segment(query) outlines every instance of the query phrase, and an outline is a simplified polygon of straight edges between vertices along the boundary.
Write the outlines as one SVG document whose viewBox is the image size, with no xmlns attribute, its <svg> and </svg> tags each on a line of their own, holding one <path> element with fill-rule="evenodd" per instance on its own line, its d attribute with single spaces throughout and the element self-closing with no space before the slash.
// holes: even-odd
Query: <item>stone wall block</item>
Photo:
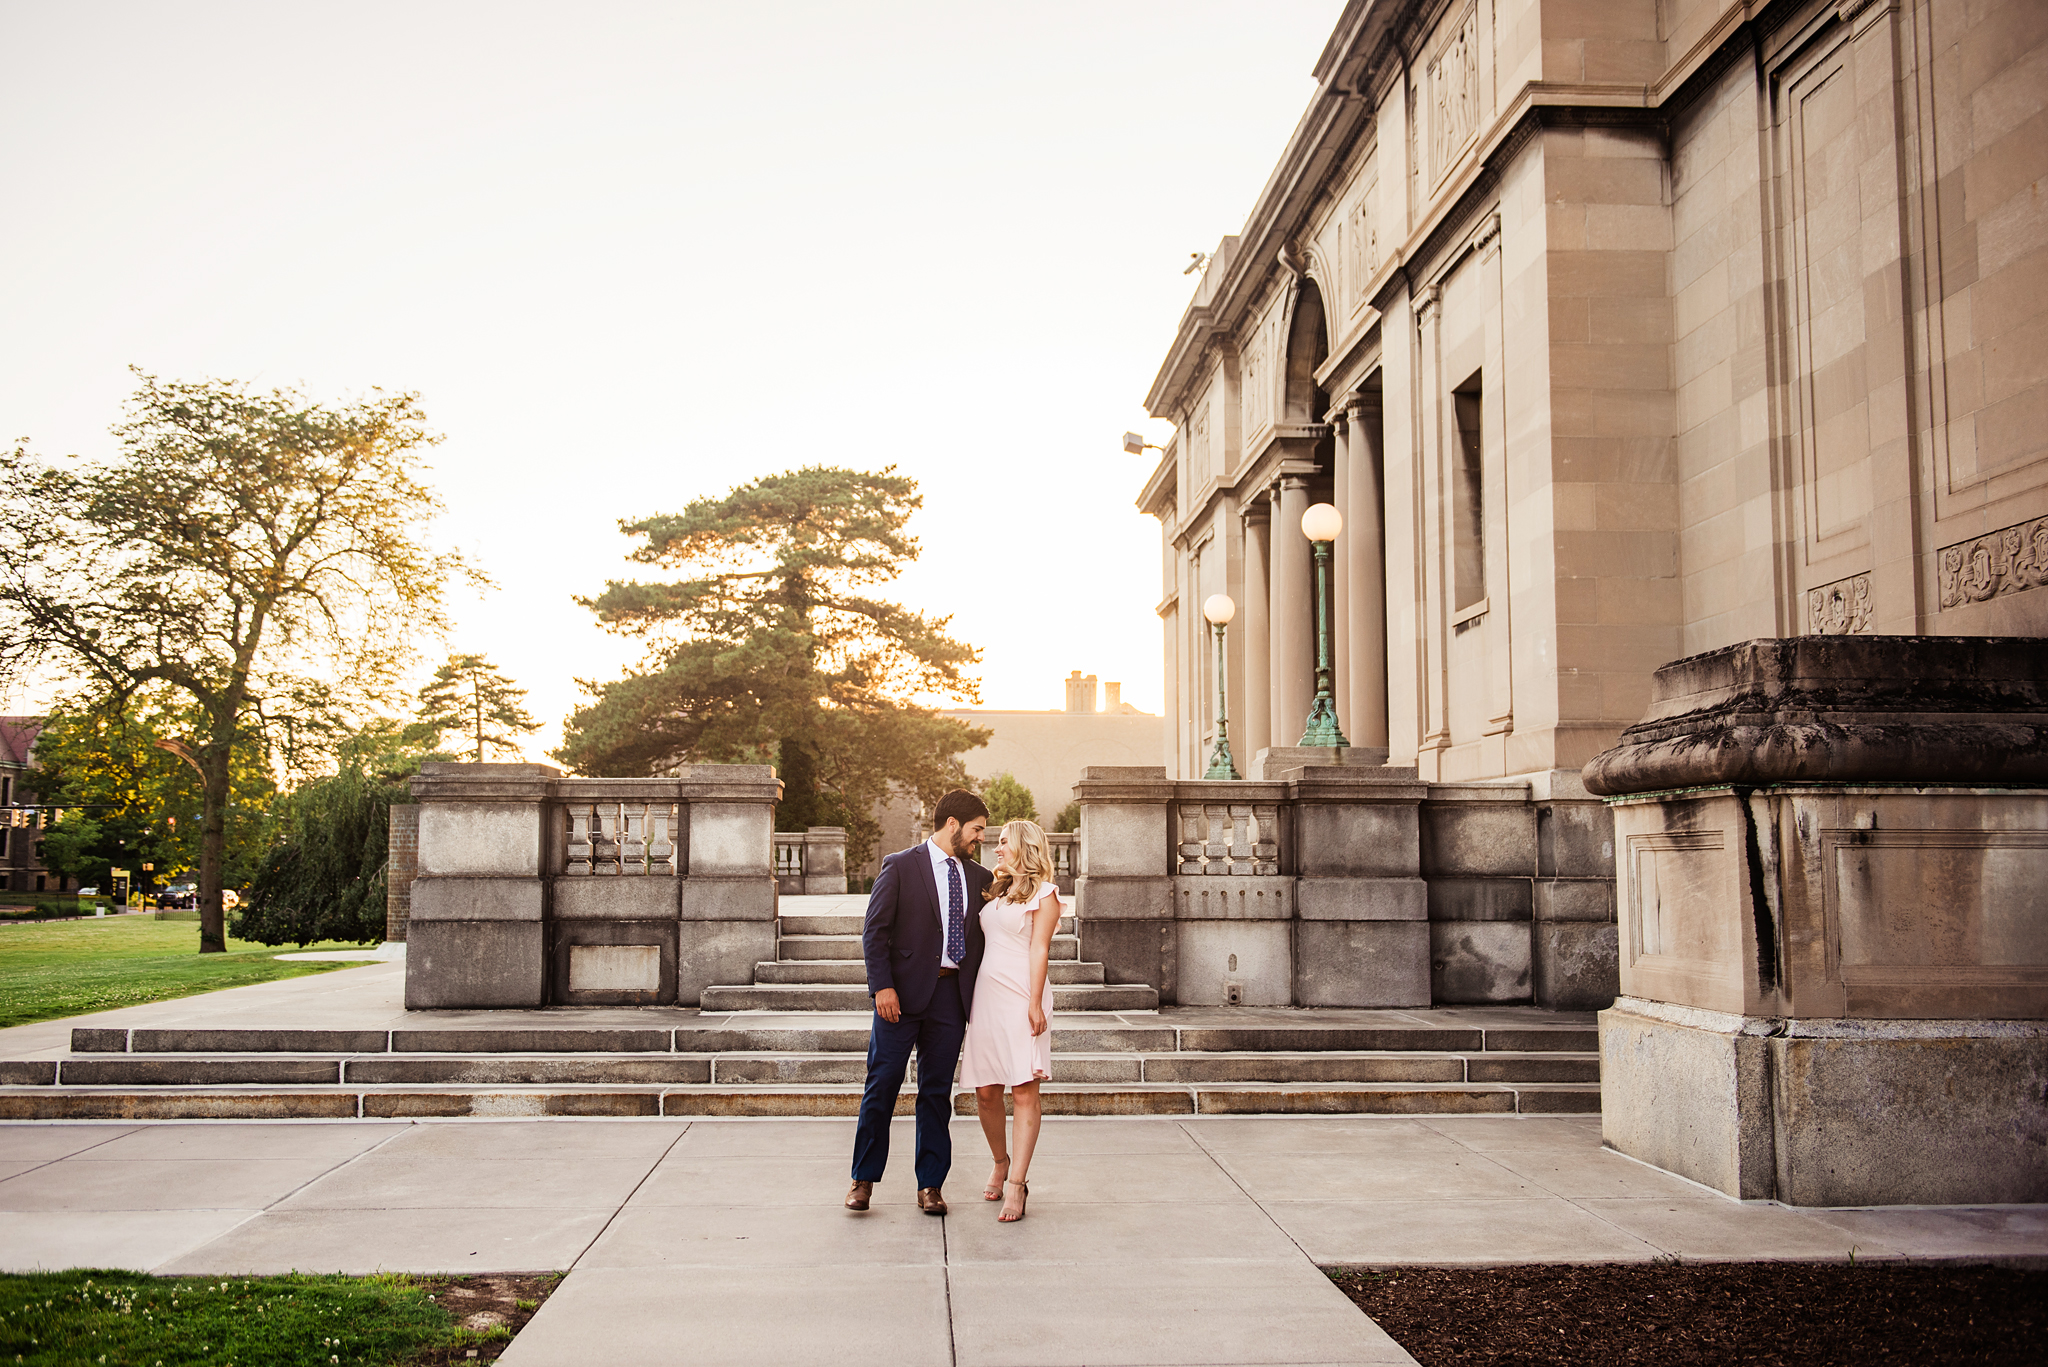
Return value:
<svg viewBox="0 0 2048 1367">
<path fill-rule="evenodd" d="M 1277 876 L 1191 876 L 1175 876 L 1172 887 L 1173 915 L 1179 920 L 1291 920 L 1296 914 L 1297 879 Z"/>
<path fill-rule="evenodd" d="M 1528 921 L 1484 922 L 1430 922 L 1430 968 L 1432 1001 L 1448 1005 L 1516 1003 L 1532 1000 L 1531 929 Z"/>
<path fill-rule="evenodd" d="M 1295 926 L 1295 1004 L 1305 1007 L 1390 1008 L 1425 1007 L 1431 1004 L 1430 927 L 1420 919 L 1402 921 L 1304 920 Z"/>
<path fill-rule="evenodd" d="M 421 876 L 413 879 L 410 922 L 433 921 L 524 921 L 539 922 L 544 916 L 545 888 L 536 879 L 438 876 Z"/>
<path fill-rule="evenodd" d="M 1080 875 L 1156 875 L 1169 868 L 1168 817 L 1167 795 L 1171 785 L 1160 785 L 1164 790 L 1156 803 L 1083 803 L 1079 871 Z M 1086 791 L 1085 783 L 1076 791 Z"/>
<path fill-rule="evenodd" d="M 1348 803 L 1300 802 L 1294 813 L 1294 869 L 1303 876 L 1382 878 L 1416 877 L 1420 869 L 1420 818 L 1416 802 L 1360 802 Z"/>
<path fill-rule="evenodd" d="M 1537 864 L 1535 816 L 1524 785 L 1469 785 L 1459 801 L 1437 800 L 1452 789 L 1451 785 L 1432 785 L 1430 801 L 1421 808 L 1420 847 L 1421 871 L 1425 877 L 1454 876 L 1534 876 Z"/>
<path fill-rule="evenodd" d="M 1738 1038 L 1739 1018 L 1720 1016 L 1718 1021 L 1689 1025 L 1636 1013 L 1627 1000 L 1599 1013 L 1603 1141 L 1620 1152 L 1742 1200 L 1770 1199 L 1776 1185 L 1763 1042 Z"/>
<path fill-rule="evenodd" d="M 697 1006 L 705 987 L 752 983 L 755 964 L 775 959 L 775 927 L 772 919 L 726 920 L 686 919 L 678 924 L 675 982 L 677 1006 Z"/>
<path fill-rule="evenodd" d="M 1613 923 L 1599 924 L 1582 921 L 1538 921 L 1531 927 L 1532 993 L 1536 1006 L 1552 1011 L 1601 1011 L 1612 1005 L 1618 993 L 1618 929 Z"/>
<path fill-rule="evenodd" d="M 1530 920 L 1533 912 L 1532 880 L 1528 878 L 1483 878 L 1438 876 L 1428 879 L 1429 920 L 1438 921 L 1493 922 Z"/>
<path fill-rule="evenodd" d="M 1790 1204 L 1818 1206 L 2027 1204 L 2048 1201 L 2048 1027 L 2016 1023 L 2003 1031 L 1942 1038 L 1772 1039 L 1777 1198 Z"/>
<path fill-rule="evenodd" d="M 1296 898 L 1297 916 L 1304 921 L 1425 921 L 1429 919 L 1429 885 L 1421 878 L 1303 878 L 1299 880 Z"/>
<path fill-rule="evenodd" d="M 672 876 L 625 876 L 591 877 L 560 877 L 553 881 L 553 916 L 559 920 L 674 920 L 678 913 L 683 880 Z"/>
<path fill-rule="evenodd" d="M 419 813 L 418 872 L 422 875 L 481 875 L 534 878 L 541 875 L 542 809 L 537 796 L 534 802 L 427 802 Z"/>
<path fill-rule="evenodd" d="M 1176 924 L 1177 969 L 1176 1001 L 1180 1006 L 1227 1004 L 1232 986 L 1237 988 L 1242 1006 L 1286 1006 L 1292 1004 L 1294 974 L 1291 922 L 1270 920 L 1183 920 Z"/>
<path fill-rule="evenodd" d="M 1614 875 L 1614 820 L 1604 801 L 1554 801 L 1536 803 L 1538 877 L 1579 877 L 1612 879 Z"/>
<path fill-rule="evenodd" d="M 764 802 L 735 802 L 691 799 L 686 810 L 688 823 L 687 870 L 690 877 L 756 873 L 771 866 L 773 806 Z"/>
<path fill-rule="evenodd" d="M 1149 983 L 1159 991 L 1162 1004 L 1177 1003 L 1178 927 L 1175 921 L 1160 918 L 1103 920 L 1083 918 L 1079 926 L 1081 959 L 1103 963 L 1106 982 Z"/>
<path fill-rule="evenodd" d="M 449 1009 L 538 1008 L 544 1005 L 545 958 L 544 927 L 538 919 L 517 921 L 423 921 L 416 913 L 408 933 L 405 1007 L 409 1010 Z"/>
<path fill-rule="evenodd" d="M 1616 919 L 1616 886 L 1612 876 L 1604 879 L 1537 878 L 1533 885 L 1533 910 L 1536 921 L 1613 923 Z"/>
<path fill-rule="evenodd" d="M 1172 919 L 1175 913 L 1174 878 L 1162 874 L 1146 877 L 1113 877 L 1083 874 L 1076 882 L 1076 910 L 1083 923 L 1123 920 L 1151 920 Z"/>
<path fill-rule="evenodd" d="M 694 876 L 684 881 L 680 893 L 679 918 L 685 921 L 751 922 L 772 922 L 777 914 L 777 890 L 773 877 L 757 872 L 751 875 L 719 878 Z M 750 976 L 728 982 L 751 981 Z"/>
</svg>

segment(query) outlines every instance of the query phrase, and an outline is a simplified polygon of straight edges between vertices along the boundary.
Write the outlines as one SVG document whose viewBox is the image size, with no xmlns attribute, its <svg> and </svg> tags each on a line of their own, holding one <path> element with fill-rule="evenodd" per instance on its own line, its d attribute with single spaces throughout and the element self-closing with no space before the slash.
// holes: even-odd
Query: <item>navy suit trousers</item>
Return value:
<svg viewBox="0 0 2048 1367">
<path fill-rule="evenodd" d="M 951 1168 L 952 1083 L 964 1035 L 966 1019 L 955 974 L 940 977 L 926 1010 L 918 1013 L 903 1011 L 895 1024 L 873 1016 L 865 1088 L 859 1113 L 852 1166 L 853 1181 L 880 1181 L 888 1159 L 891 1121 L 913 1046 L 919 1057 L 916 1109 L 916 1175 L 919 1188 L 941 1187 Z"/>
</svg>

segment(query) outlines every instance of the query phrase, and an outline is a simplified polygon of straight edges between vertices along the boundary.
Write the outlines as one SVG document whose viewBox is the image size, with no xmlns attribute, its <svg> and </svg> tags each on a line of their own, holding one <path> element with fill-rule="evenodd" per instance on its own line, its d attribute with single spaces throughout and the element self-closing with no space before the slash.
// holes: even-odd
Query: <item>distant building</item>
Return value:
<svg viewBox="0 0 2048 1367">
<path fill-rule="evenodd" d="M 0 892 L 69 891 L 65 877 L 48 872 L 41 862 L 40 838 L 41 812 L 19 812 L 16 807 L 27 800 L 27 794 L 19 790 L 22 777 L 34 767 L 33 751 L 44 720 L 40 717 L 0 716 Z"/>
<path fill-rule="evenodd" d="M 1102 682 L 1077 670 L 1066 678 L 1066 707 L 1062 710 L 947 709 L 943 714 L 993 732 L 986 745 L 962 756 L 970 774 L 979 781 L 1006 772 L 1032 792 L 1042 825 L 1050 830 L 1058 813 L 1072 800 L 1072 787 L 1090 765 L 1157 765 L 1166 740 L 1164 719 L 1121 701 L 1119 682 Z M 918 804 L 906 794 L 875 812 L 883 830 L 874 855 L 858 875 L 869 879 L 878 872 L 880 856 L 911 845 L 923 832 Z"/>
</svg>

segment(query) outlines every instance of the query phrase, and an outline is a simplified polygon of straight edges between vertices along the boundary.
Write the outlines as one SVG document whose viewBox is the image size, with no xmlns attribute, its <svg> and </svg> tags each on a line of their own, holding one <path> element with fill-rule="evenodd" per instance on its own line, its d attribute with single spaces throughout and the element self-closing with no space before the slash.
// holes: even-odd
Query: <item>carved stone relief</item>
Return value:
<svg viewBox="0 0 2048 1367">
<path fill-rule="evenodd" d="M 1808 633 L 1819 635 L 1867 634 L 1870 629 L 1871 616 L 1870 577 L 1864 573 L 1811 589 L 1808 595 Z"/>
<path fill-rule="evenodd" d="M 1480 106 L 1477 39 L 1477 8 L 1475 4 L 1459 19 L 1429 67 L 1429 86 L 1432 104 L 1431 121 L 1432 179 L 1441 178 L 1477 129 Z"/>
<path fill-rule="evenodd" d="M 1940 608 L 1947 609 L 2048 585 L 2048 516 L 2004 528 L 1984 536 L 1943 548 L 1940 553 Z"/>
<path fill-rule="evenodd" d="M 1369 181 L 1350 211 L 1347 231 L 1348 249 L 1346 263 L 1348 294 L 1354 311 L 1365 302 L 1365 287 L 1378 271 L 1381 260 L 1377 213 L 1378 183 L 1375 177 Z"/>
</svg>

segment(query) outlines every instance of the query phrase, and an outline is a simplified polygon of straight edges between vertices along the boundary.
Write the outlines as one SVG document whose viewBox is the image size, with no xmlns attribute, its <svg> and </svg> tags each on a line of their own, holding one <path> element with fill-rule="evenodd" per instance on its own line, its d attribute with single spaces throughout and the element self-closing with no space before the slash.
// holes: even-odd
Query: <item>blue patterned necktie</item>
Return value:
<svg viewBox="0 0 2048 1367">
<path fill-rule="evenodd" d="M 949 902 L 946 943 L 946 956 L 955 966 L 963 962 L 965 950 L 964 911 L 964 888 L 957 862 L 949 857 L 946 861 L 949 881 Z"/>
</svg>

